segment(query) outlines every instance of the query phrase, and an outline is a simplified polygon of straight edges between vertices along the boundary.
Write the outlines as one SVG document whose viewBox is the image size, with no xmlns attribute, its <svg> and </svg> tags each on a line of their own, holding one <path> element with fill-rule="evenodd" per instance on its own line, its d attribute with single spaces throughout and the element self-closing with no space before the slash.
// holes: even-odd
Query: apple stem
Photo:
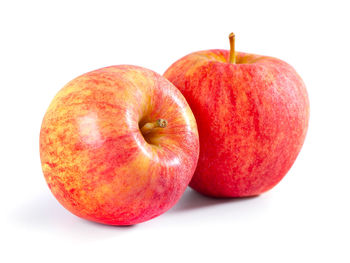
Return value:
<svg viewBox="0 0 350 263">
<path fill-rule="evenodd" d="M 230 64 L 234 64 L 236 63 L 235 46 L 235 35 L 233 32 L 229 34 L 230 48 L 230 53 L 229 62 Z"/>
<path fill-rule="evenodd" d="M 154 128 L 164 128 L 166 127 L 168 122 L 164 119 L 159 119 L 154 122 L 150 122 L 146 123 L 142 126 L 140 130 L 143 135 L 150 133 Z"/>
</svg>

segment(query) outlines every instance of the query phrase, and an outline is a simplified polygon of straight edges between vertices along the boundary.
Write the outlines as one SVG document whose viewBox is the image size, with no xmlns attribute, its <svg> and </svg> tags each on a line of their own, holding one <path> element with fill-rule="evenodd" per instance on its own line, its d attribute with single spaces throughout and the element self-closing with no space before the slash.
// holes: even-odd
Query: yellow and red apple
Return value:
<svg viewBox="0 0 350 263">
<path fill-rule="evenodd" d="M 55 97 L 48 109 L 43 120 L 40 135 L 40 153 L 43 171 L 49 187 L 56 198 L 64 207 L 79 217 L 106 224 L 117 225 L 128 225 L 142 222 L 162 214 L 177 202 L 191 179 L 197 163 L 199 151 L 199 142 L 196 122 L 191 110 L 183 96 L 168 80 L 152 71 L 140 67 L 124 65 L 108 67 L 87 73 L 69 82 Z"/>
<path fill-rule="evenodd" d="M 196 118 L 200 139 L 200 154 L 198 164 L 190 186 L 203 194 L 219 197 L 238 197 L 258 195 L 272 188 L 284 177 L 294 162 L 303 144 L 307 131 L 309 115 L 309 102 L 307 92 L 303 81 L 294 69 L 285 62 L 275 58 L 238 52 L 234 51 L 234 34 L 230 35 L 231 50 L 209 50 L 192 53 L 175 62 L 164 74 L 184 95 Z"/>
</svg>

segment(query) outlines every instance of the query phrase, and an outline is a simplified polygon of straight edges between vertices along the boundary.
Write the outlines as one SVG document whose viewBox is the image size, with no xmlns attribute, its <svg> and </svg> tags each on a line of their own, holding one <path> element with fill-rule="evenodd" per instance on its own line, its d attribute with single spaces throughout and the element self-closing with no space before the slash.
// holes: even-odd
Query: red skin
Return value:
<svg viewBox="0 0 350 263">
<path fill-rule="evenodd" d="M 42 124 L 40 136 L 40 153 L 43 171 L 48 184 L 56 199 L 66 208 L 74 214 L 83 218 L 105 224 L 116 225 L 131 225 L 151 219 L 165 212 L 179 200 L 191 179 L 197 163 L 199 151 L 199 140 L 195 119 L 186 101 L 179 91 L 166 79 L 150 70 L 133 66 L 112 66 L 87 73 L 70 82 L 57 94 L 46 113 Z M 145 122 L 152 122 L 160 118 L 166 119 L 169 124 L 164 128 L 158 128 L 148 135 L 148 143 L 144 138 L 139 129 Z"/>
<path fill-rule="evenodd" d="M 239 197 L 259 195 L 275 186 L 286 174 L 294 162 L 303 144 L 307 131 L 309 115 L 309 104 L 307 92 L 303 81 L 292 67 L 283 61 L 274 58 L 237 52 L 236 64 L 228 64 L 229 51 L 223 50 L 208 50 L 190 54 L 175 62 L 164 74 L 184 95 L 196 118 L 200 137 L 200 156 L 194 176 L 190 184 L 192 188 L 203 194 L 216 197 Z"/>
</svg>

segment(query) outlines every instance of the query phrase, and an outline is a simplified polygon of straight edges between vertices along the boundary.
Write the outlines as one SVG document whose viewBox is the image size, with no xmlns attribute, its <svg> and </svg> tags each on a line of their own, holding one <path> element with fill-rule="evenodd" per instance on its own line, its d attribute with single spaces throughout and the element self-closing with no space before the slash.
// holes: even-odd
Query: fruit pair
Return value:
<svg viewBox="0 0 350 263">
<path fill-rule="evenodd" d="M 164 74 L 167 79 L 147 69 L 129 65 L 107 67 L 87 73 L 68 83 L 55 97 L 45 115 L 40 132 L 40 152 L 43 171 L 50 189 L 59 202 L 70 211 L 80 217 L 105 224 L 128 225 L 146 221 L 163 213 L 177 202 L 188 185 L 201 193 L 216 197 L 238 197 L 256 195 L 268 190 L 278 183 L 291 167 L 301 148 L 306 134 L 309 112 L 308 98 L 304 84 L 293 68 L 283 61 L 274 58 L 235 52 L 234 47 L 234 36 L 230 34 L 231 50 L 211 50 L 192 53 L 173 64 Z"/>
</svg>

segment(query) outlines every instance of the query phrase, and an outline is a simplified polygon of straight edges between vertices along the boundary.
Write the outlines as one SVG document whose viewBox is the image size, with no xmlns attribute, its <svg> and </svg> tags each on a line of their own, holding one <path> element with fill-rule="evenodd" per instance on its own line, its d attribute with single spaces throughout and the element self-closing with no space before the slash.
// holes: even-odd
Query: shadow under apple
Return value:
<svg viewBox="0 0 350 263">
<path fill-rule="evenodd" d="M 36 228 L 39 234 L 41 232 L 50 233 L 57 236 L 64 235 L 64 236 L 68 235 L 79 239 L 86 240 L 100 238 L 113 237 L 122 233 L 124 233 L 133 229 L 138 225 L 126 226 L 114 226 L 101 224 L 82 219 L 72 214 L 64 208 L 51 196 L 43 194 L 25 202 L 14 210 L 10 216 L 10 220 L 11 220 L 17 223 L 19 227 L 30 228 Z"/>
<path fill-rule="evenodd" d="M 247 197 L 233 198 L 217 198 L 204 195 L 201 194 L 197 192 L 190 188 L 187 188 L 187 189 L 180 200 L 179 201 L 173 208 L 168 211 L 168 213 L 189 212 L 189 210 L 205 208 L 205 207 L 214 206 L 219 206 L 224 204 L 233 203 L 237 203 L 246 202 L 253 199 L 254 199 L 260 196 L 256 196 Z"/>
</svg>

